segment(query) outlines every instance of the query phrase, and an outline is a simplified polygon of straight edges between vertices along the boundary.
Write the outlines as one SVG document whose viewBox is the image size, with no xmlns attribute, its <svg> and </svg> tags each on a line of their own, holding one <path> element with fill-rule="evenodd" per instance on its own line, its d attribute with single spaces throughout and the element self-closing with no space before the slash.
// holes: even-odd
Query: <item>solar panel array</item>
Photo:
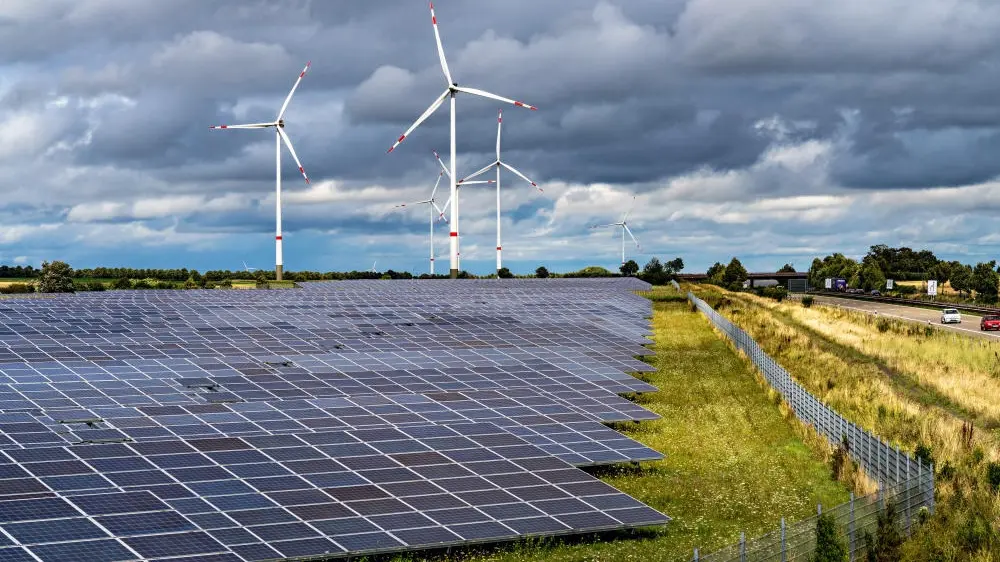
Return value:
<svg viewBox="0 0 1000 562">
<path fill-rule="evenodd" d="M 645 285 L 634 280 L 582 280 L 316 283 L 285 291 L 127 291 L 0 301 L 0 561 L 139 560 L 225 561 L 348 556 L 664 524 L 668 517 L 594 478 L 578 467 L 658 459 L 662 455 L 604 424 L 654 419 L 658 416 L 623 396 L 657 389 L 628 373 L 652 370 L 635 356 L 648 354 L 650 303 L 630 292 Z"/>
</svg>

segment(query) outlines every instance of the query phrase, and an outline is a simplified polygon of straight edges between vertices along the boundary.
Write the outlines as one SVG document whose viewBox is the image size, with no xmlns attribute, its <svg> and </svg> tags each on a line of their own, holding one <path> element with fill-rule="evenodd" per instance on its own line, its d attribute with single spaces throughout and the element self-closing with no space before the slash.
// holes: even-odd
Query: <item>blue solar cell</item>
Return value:
<svg viewBox="0 0 1000 562">
<path fill-rule="evenodd" d="M 148 511 L 165 510 L 170 508 L 149 492 L 143 491 L 136 492 L 110 493 L 76 496 L 68 498 L 88 515 L 100 515 L 119 514 Z"/>
<path fill-rule="evenodd" d="M 205 532 L 188 532 L 186 533 L 131 537 L 123 539 L 126 544 L 144 557 L 151 558 L 225 552 L 229 550 Z"/>
<path fill-rule="evenodd" d="M 0 524 L 22 521 L 66 518 L 80 515 L 71 505 L 61 498 L 43 498 L 35 499 L 0 501 Z"/>
<path fill-rule="evenodd" d="M 83 518 L 48 520 L 8 524 L 4 526 L 5 530 L 22 544 L 60 542 L 108 537 L 108 535 L 92 522 Z"/>
<path fill-rule="evenodd" d="M 17 547 L 13 547 L 9 548 L 0 548 L 0 562 L 37 562 L 37 560 L 33 557 L 24 549 Z"/>
<path fill-rule="evenodd" d="M 193 525 L 181 516 L 173 512 L 149 512 L 124 515 L 98 517 L 96 521 L 116 536 L 120 537 L 143 534 L 176 532 L 196 529 Z"/>
<path fill-rule="evenodd" d="M 79 562 L 83 560 L 97 562 L 112 562 L 136 559 L 135 555 L 115 539 L 99 540 L 31 546 L 31 549 L 38 557 L 47 562 Z"/>
</svg>

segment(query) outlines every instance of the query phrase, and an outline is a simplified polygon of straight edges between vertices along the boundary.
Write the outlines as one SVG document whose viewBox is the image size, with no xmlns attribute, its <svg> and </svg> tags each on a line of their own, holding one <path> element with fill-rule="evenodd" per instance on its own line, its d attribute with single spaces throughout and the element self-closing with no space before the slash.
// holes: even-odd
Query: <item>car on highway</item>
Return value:
<svg viewBox="0 0 1000 562">
<path fill-rule="evenodd" d="M 872 290 L 870 294 L 872 296 L 881 296 L 881 294 L 879 290 Z"/>
<path fill-rule="evenodd" d="M 982 318 L 980 323 L 980 327 L 981 331 L 1000 330 L 1000 316 L 996 315 L 987 315 Z"/>
<path fill-rule="evenodd" d="M 940 320 L 942 324 L 953 323 L 961 323 L 961 313 L 956 309 L 943 309 L 941 313 L 941 318 Z"/>
</svg>

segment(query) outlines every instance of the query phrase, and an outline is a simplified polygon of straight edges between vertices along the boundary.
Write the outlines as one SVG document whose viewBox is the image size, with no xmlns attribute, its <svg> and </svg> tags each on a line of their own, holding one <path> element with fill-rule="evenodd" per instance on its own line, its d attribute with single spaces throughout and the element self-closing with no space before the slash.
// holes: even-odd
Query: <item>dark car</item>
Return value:
<svg viewBox="0 0 1000 562">
<path fill-rule="evenodd" d="M 981 331 L 996 330 L 1000 330 L 1000 316 L 996 315 L 989 315 L 983 317 L 981 321 L 980 326 Z"/>
<path fill-rule="evenodd" d="M 879 290 L 872 290 L 870 294 L 872 296 L 881 296 L 881 294 Z"/>
</svg>

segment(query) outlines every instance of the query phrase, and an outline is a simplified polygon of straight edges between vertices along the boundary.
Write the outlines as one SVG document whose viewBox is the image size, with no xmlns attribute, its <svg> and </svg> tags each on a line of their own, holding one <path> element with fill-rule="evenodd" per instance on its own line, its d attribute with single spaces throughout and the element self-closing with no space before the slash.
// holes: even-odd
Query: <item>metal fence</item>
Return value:
<svg viewBox="0 0 1000 562">
<path fill-rule="evenodd" d="M 812 426 L 834 446 L 847 442 L 849 455 L 869 477 L 878 482 L 879 492 L 856 499 L 852 493 L 851 501 L 827 511 L 833 514 L 848 545 L 852 561 L 861 558 L 865 547 L 863 537 L 865 532 L 873 532 L 878 514 L 890 502 L 896 507 L 902 532 L 909 533 L 913 521 L 923 507 L 932 515 L 934 510 L 934 464 L 925 465 L 919 460 L 912 458 L 845 418 L 811 394 L 792 378 L 790 374 L 762 350 L 748 334 L 689 291 L 688 298 L 734 345 L 751 359 L 771 386 L 780 394 L 799 420 Z M 718 562 L 779 561 L 805 560 L 810 558 L 815 548 L 817 516 L 786 526 L 783 519 L 781 529 L 751 540 L 741 537 L 740 542 L 709 555 L 701 556 L 695 550 L 695 560 Z"/>
</svg>

